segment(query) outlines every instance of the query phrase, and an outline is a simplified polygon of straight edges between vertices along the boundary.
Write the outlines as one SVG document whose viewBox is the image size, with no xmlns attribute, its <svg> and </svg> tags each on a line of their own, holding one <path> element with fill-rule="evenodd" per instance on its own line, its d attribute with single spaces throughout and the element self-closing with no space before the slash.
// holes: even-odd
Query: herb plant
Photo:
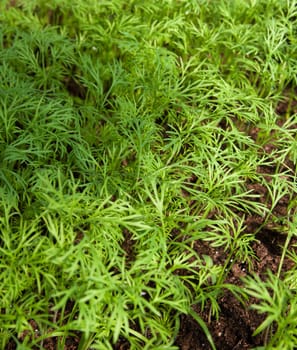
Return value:
<svg viewBox="0 0 297 350">
<path fill-rule="evenodd" d="M 210 316 L 220 317 L 219 299 L 227 289 L 244 303 L 249 296 L 260 299 L 253 307 L 267 316 L 255 333 L 266 332 L 265 345 L 269 349 L 293 349 L 296 345 L 296 253 L 294 249 L 296 196 L 296 79 L 297 55 L 296 30 L 297 2 L 284 0 L 222 1 L 154 1 L 2 0 L 0 6 L 0 345 L 4 349 L 13 342 L 20 349 L 44 349 L 48 339 L 55 339 L 58 349 L 64 349 L 69 336 L 77 339 L 78 349 L 112 349 L 120 341 L 128 342 L 130 349 L 177 349 L 176 340 L 182 315 L 191 315 L 204 331 L 212 349 L 216 347 L 206 320 L 194 311 L 193 306 L 210 309 Z M 253 273 L 256 256 L 253 248 L 258 232 L 266 225 L 272 226 L 287 236 L 278 272 L 263 279 Z M 243 280 L 243 289 L 227 281 L 234 263 L 246 263 L 250 276 Z M 199 254 L 199 243 L 224 251 L 225 263 L 217 264 L 209 254 Z M 261 218 L 261 224 L 252 232 L 247 231 L 247 218 L 254 215 Z M 274 211 L 286 197 L 289 211 L 282 216 Z M 283 262 L 289 256 L 294 263 L 293 269 L 283 273 Z M 285 100 L 287 108 L 285 114 L 276 113 L 277 107 Z M 256 191 L 256 184 L 265 190 L 265 195 Z"/>
</svg>

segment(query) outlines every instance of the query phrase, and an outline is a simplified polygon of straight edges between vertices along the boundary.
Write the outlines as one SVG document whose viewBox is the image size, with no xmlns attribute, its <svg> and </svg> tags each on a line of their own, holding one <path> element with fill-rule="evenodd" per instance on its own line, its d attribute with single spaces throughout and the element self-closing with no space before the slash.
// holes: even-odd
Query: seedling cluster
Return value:
<svg viewBox="0 0 297 350">
<path fill-rule="evenodd" d="M 1 0 L 0 5 L 0 349 L 12 344 L 19 349 L 44 349 L 51 338 L 59 349 L 66 349 L 67 338 L 75 339 L 78 349 L 110 350 L 122 342 L 130 349 L 176 350 L 181 315 L 191 315 L 204 331 L 212 349 L 217 347 L 207 324 L 220 315 L 219 301 L 226 291 L 231 292 L 248 308 L 253 297 L 253 307 L 266 317 L 254 333 L 263 333 L 263 349 L 295 349 L 297 340 L 296 296 L 297 260 L 295 242 L 296 231 L 297 155 L 296 125 L 297 29 L 297 2 L 293 0 L 179 0 L 107 0 L 103 1 L 81 0 Z M 254 248 L 259 232 L 268 227 L 273 234 L 285 236 L 278 271 L 259 276 L 255 272 L 256 254 Z M 228 280 L 233 266 L 245 263 L 245 275 L 239 287 Z M 224 253 L 224 262 L 218 264 L 211 254 L 200 254 L 200 244 Z M 210 312 L 208 321 L 192 309 L 198 305 L 202 312 L 207 307 Z M 249 224 L 254 216 L 259 224 L 251 228 Z M 286 270 L 283 265 L 290 259 L 292 268 Z"/>
</svg>

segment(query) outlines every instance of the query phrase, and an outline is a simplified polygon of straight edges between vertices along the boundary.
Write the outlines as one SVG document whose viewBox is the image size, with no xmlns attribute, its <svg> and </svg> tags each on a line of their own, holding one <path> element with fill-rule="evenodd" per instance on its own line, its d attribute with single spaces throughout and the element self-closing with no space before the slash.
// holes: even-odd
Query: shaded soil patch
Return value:
<svg viewBox="0 0 297 350">
<path fill-rule="evenodd" d="M 221 299 L 219 303 L 221 310 L 220 316 L 218 320 L 212 320 L 208 323 L 208 327 L 216 345 L 217 349 L 227 350 L 234 349 L 250 349 L 251 346 L 260 345 L 262 342 L 261 336 L 255 337 L 252 336 L 253 332 L 264 319 L 254 312 L 251 312 L 247 307 L 243 307 L 235 297 L 230 293 L 226 293 Z M 202 330 L 198 327 L 196 322 L 189 316 L 183 316 L 181 319 L 181 329 L 175 344 L 182 350 L 190 350 L 211 349 L 208 341 Z M 210 310 L 205 309 L 201 314 L 198 308 L 194 308 L 203 318 L 206 322 Z"/>
</svg>

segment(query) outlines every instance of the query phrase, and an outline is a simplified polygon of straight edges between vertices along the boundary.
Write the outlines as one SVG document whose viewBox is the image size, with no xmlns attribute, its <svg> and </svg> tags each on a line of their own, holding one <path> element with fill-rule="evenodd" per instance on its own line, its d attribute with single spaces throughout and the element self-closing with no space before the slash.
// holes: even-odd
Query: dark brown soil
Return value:
<svg viewBox="0 0 297 350">
<path fill-rule="evenodd" d="M 204 320 L 207 324 L 217 348 L 221 350 L 240 349 L 250 349 L 264 344 L 263 335 L 253 336 L 253 333 L 259 325 L 263 322 L 265 315 L 260 315 L 249 307 L 255 300 L 251 300 L 245 305 L 241 304 L 231 292 L 226 291 L 219 301 L 220 311 L 219 319 L 209 319 L 209 315 L 210 311 L 207 307 L 201 312 L 198 305 L 193 308 Z M 275 249 L 280 240 L 273 243 L 267 239 L 266 232 L 258 235 L 259 242 L 255 243 L 253 248 L 257 258 L 259 258 L 254 260 L 254 269 L 257 274 L 265 276 L 267 269 L 277 272 L 281 249 Z M 189 316 L 181 316 L 181 328 L 178 336 L 176 340 L 176 345 L 182 350 L 196 350 L 205 349 L 210 350 L 211 348 L 202 330 L 194 319 Z M 240 278 L 248 273 L 246 264 L 235 263 L 232 268 L 226 282 L 238 285 L 242 284 Z M 217 253 L 213 260 L 221 259 Z M 286 262 L 288 267 L 290 263 Z"/>
</svg>

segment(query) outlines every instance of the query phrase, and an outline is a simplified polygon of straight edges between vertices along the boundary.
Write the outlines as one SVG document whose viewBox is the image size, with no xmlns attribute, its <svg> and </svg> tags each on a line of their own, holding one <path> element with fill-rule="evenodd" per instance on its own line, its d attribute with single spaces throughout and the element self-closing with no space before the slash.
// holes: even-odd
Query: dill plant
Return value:
<svg viewBox="0 0 297 350">
<path fill-rule="evenodd" d="M 9 1 L 0 2 L 0 222 L 1 226 L 0 245 L 0 331 L 2 348 L 13 341 L 21 346 L 44 348 L 46 338 L 56 338 L 58 348 L 64 348 L 68 336 L 80 335 L 79 349 L 110 349 L 121 339 L 128 341 L 131 349 L 176 349 L 175 340 L 179 330 L 179 317 L 183 314 L 191 315 L 203 329 L 213 350 L 215 346 L 206 324 L 192 309 L 193 304 L 208 305 L 216 317 L 220 315 L 219 299 L 227 287 L 240 298 L 239 288 L 224 282 L 234 262 L 247 262 L 252 273 L 254 254 L 252 245 L 258 236 L 245 233 L 244 219 L 250 214 L 262 215 L 264 223 L 275 219 L 273 210 L 285 195 L 289 196 L 289 206 L 293 212 L 296 205 L 296 112 L 288 109 L 284 124 L 274 111 L 285 90 L 296 88 L 296 5 L 295 1 L 193 1 L 58 1 L 18 0 L 14 5 Z M 281 282 L 271 273 L 267 281 L 248 278 L 243 295 L 261 296 L 257 310 L 270 313 L 257 332 L 276 322 L 280 326 L 267 340 L 268 346 L 291 346 L 295 336 L 293 326 L 288 328 L 287 316 L 293 320 L 295 298 L 292 285 L 296 272 L 293 268 Z M 194 245 L 201 240 L 225 250 L 227 258 L 223 266 L 215 265 L 210 256 L 199 256 Z M 248 188 L 247 183 L 258 183 L 267 188 L 268 196 L 266 202 Z M 276 173 L 269 178 L 257 169 L 267 166 L 274 167 Z M 282 226 L 292 228 L 290 216 L 279 219 Z M 297 260 L 288 243 L 283 252 Z M 276 148 L 271 154 L 264 151 L 269 142 Z M 126 252 L 127 234 L 133 251 Z M 259 131 L 254 140 L 249 133 L 257 127 Z M 295 166 L 285 165 L 289 159 Z M 32 319 L 37 328 L 32 330 Z"/>
</svg>

